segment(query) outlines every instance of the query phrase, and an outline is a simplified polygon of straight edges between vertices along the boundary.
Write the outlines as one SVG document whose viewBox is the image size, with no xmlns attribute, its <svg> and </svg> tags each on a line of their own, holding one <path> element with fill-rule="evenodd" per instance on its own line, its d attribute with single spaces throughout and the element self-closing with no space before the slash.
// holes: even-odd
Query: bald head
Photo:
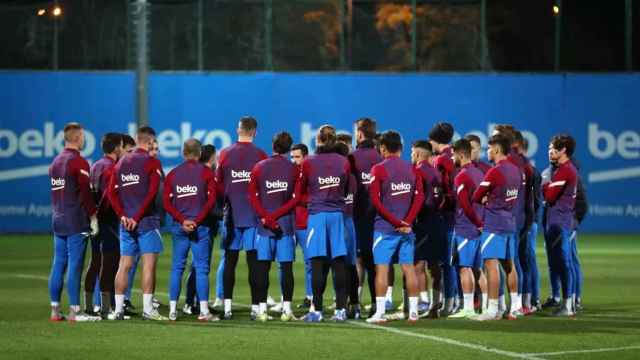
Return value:
<svg viewBox="0 0 640 360">
<path fill-rule="evenodd" d="M 194 138 L 190 138 L 184 142 L 183 149 L 183 153 L 185 160 L 199 160 L 201 154 L 202 148 L 200 141 Z"/>
</svg>

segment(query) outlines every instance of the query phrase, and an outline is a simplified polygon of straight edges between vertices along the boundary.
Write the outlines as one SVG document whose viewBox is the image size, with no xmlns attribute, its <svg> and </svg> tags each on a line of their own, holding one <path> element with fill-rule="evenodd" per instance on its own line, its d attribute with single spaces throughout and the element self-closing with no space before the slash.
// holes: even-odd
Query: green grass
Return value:
<svg viewBox="0 0 640 360">
<path fill-rule="evenodd" d="M 235 320 L 213 324 L 200 324 L 192 317 L 182 318 L 176 323 L 151 323 L 138 320 L 84 324 L 49 323 L 47 280 L 51 259 L 51 236 L 0 236 L 0 359 L 200 359 L 217 358 L 304 359 L 319 358 L 376 359 L 389 358 L 412 359 L 489 359 L 514 357 L 518 354 L 556 352 L 635 346 L 639 348 L 604 352 L 536 356 L 542 358 L 593 359 L 610 358 L 621 359 L 640 359 L 640 236 L 581 236 L 579 240 L 585 279 L 583 298 L 585 309 L 575 320 L 553 318 L 544 313 L 518 320 L 478 323 L 465 320 L 422 320 L 413 326 L 403 322 L 394 322 L 379 328 L 368 327 L 362 322 L 309 324 L 272 322 L 267 324 L 249 322 L 246 307 L 234 309 Z M 249 302 L 245 264 L 242 260 L 238 267 L 236 301 L 245 305 Z M 166 295 L 170 262 L 170 251 L 165 251 L 159 263 L 158 278 L 158 291 Z M 543 296 L 547 295 L 546 259 L 540 247 L 539 254 Z M 296 263 L 296 300 L 301 300 L 303 292 L 302 264 Z M 499 354 L 483 350 L 459 346 L 460 342 L 508 352 Z M 276 274 L 272 271 L 271 295 L 279 296 Z M 165 249 L 170 250 L 170 240 L 165 238 Z M 133 303 L 140 307 L 139 292 Z M 166 304 L 168 299 L 160 294 L 161 301 Z M 447 338 L 459 343 L 445 343 Z"/>
</svg>

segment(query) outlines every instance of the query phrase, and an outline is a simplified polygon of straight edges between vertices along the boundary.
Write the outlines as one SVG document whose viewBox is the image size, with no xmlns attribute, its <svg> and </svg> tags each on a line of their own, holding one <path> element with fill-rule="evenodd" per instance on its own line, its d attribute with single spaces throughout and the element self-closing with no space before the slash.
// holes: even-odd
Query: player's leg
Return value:
<svg viewBox="0 0 640 360">
<path fill-rule="evenodd" d="M 369 289 L 371 301 L 371 307 L 369 316 L 372 316 L 376 310 L 376 275 L 375 270 L 376 268 L 373 257 L 372 248 L 374 234 L 373 227 L 373 221 L 369 221 L 368 219 L 360 219 L 356 225 L 356 235 L 359 246 L 363 269 L 366 276 L 367 286 Z"/>
<path fill-rule="evenodd" d="M 98 278 L 101 266 L 101 253 L 100 248 L 101 246 L 100 235 L 90 238 L 91 244 L 91 258 L 85 274 L 84 281 L 85 312 L 89 314 L 93 313 L 94 297 L 94 292 Z"/>
<path fill-rule="evenodd" d="M 480 308 L 481 312 L 486 310 L 488 303 L 488 289 L 487 278 L 485 273 L 481 267 L 479 267 L 474 269 L 474 274 L 481 298 L 480 303 Z"/>
<path fill-rule="evenodd" d="M 453 313 L 458 291 L 458 274 L 455 267 L 452 263 L 453 249 L 453 232 L 446 232 L 446 245 L 445 249 L 446 253 L 446 260 L 443 265 L 444 296 L 445 296 L 444 314 L 446 316 Z"/>
<path fill-rule="evenodd" d="M 375 232 L 372 250 L 376 267 L 376 310 L 374 314 L 367 319 L 367 322 L 373 323 L 386 322 L 385 312 L 386 314 L 386 293 L 388 288 L 388 284 L 390 268 L 389 264 L 392 262 L 392 258 L 399 246 L 400 237 L 392 234 L 386 234 Z"/>
<path fill-rule="evenodd" d="M 415 240 L 414 234 L 403 234 L 400 238 L 398 246 L 398 250 L 397 254 L 399 263 L 403 273 L 403 279 L 405 296 L 403 296 L 403 304 L 406 297 L 408 300 L 408 322 L 414 322 L 418 320 L 418 310 L 419 290 L 418 281 L 414 266 Z"/>
<path fill-rule="evenodd" d="M 582 291 L 583 276 L 581 266 L 578 254 L 577 243 L 577 230 L 574 230 L 571 235 L 572 259 L 574 279 L 575 297 L 575 306 L 576 310 L 582 310 L 582 297 L 581 299 Z"/>
<path fill-rule="evenodd" d="M 222 279 L 224 298 L 224 319 L 231 319 L 232 315 L 232 301 L 234 288 L 235 286 L 236 274 L 235 274 L 238 261 L 239 253 L 243 246 L 242 233 L 239 228 L 236 228 L 225 224 L 224 230 L 225 229 L 222 243 L 222 247 L 224 250 L 224 258 L 223 281 Z"/>
<path fill-rule="evenodd" d="M 53 238 L 54 246 L 54 251 L 52 265 L 48 285 L 51 304 L 51 315 L 50 319 L 53 321 L 61 321 L 65 319 L 62 314 L 60 304 L 62 292 L 64 285 L 64 278 L 68 263 L 67 242 L 67 236 L 59 236 L 54 234 Z"/>
<path fill-rule="evenodd" d="M 283 309 L 281 319 L 284 321 L 288 321 L 293 319 L 293 313 L 291 304 L 292 304 L 294 288 L 293 261 L 287 261 L 285 262 L 280 262 L 280 268 L 282 272 L 282 287 L 283 305 Z"/>
<path fill-rule="evenodd" d="M 499 295 L 500 277 L 499 260 L 506 258 L 507 246 L 507 239 L 495 233 L 482 232 L 479 244 L 481 257 L 483 262 L 487 278 L 488 301 L 487 310 L 472 319 L 483 321 L 498 319 L 499 313 Z"/>
<path fill-rule="evenodd" d="M 531 269 L 531 302 L 532 306 L 538 307 L 540 302 L 540 280 L 539 269 L 537 263 L 537 254 L 536 247 L 538 232 L 538 223 L 533 223 L 528 236 L 528 252 L 529 266 Z"/>
<path fill-rule="evenodd" d="M 520 239 L 517 250 L 518 254 L 518 257 L 522 271 L 522 276 L 519 282 L 520 294 L 522 301 L 522 310 L 526 315 L 530 314 L 531 303 L 532 282 L 529 256 L 528 248 L 529 248 L 528 230 Z"/>
<path fill-rule="evenodd" d="M 105 319 L 111 311 L 111 304 L 114 291 L 114 284 L 116 273 L 118 269 L 119 255 L 119 243 L 117 227 L 112 224 L 104 224 L 100 226 L 101 231 L 100 235 L 102 239 L 101 244 L 101 265 L 99 282 L 101 295 L 101 314 Z"/>
<path fill-rule="evenodd" d="M 162 239 L 159 230 L 155 229 L 139 235 L 140 250 L 142 261 L 142 280 L 143 302 L 143 318 L 154 320 L 168 320 L 168 318 L 159 314 L 153 304 L 153 298 L 156 285 L 156 275 L 157 263 L 159 256 L 163 249 Z"/>
<path fill-rule="evenodd" d="M 475 281 L 472 268 L 476 265 L 476 260 L 478 248 L 478 239 L 470 239 L 459 236 L 454 236 L 454 263 L 458 266 L 461 287 L 463 295 L 463 310 L 451 316 L 454 318 L 465 318 L 475 316 L 474 305 Z"/>
<path fill-rule="evenodd" d="M 177 305 L 181 290 L 182 277 L 185 267 L 190 247 L 190 236 L 182 231 L 179 225 L 176 224 L 172 230 L 172 257 L 170 277 L 169 288 L 169 319 L 173 321 L 177 320 Z"/>
<path fill-rule="evenodd" d="M 129 271 L 128 275 L 129 283 L 128 281 L 128 286 L 125 293 L 126 299 L 127 304 L 125 305 L 128 307 L 133 307 L 131 304 L 132 292 L 135 282 L 138 266 L 141 258 L 139 254 L 134 257 L 134 262 Z"/>
<path fill-rule="evenodd" d="M 220 250 L 220 257 L 219 264 L 216 271 L 216 305 L 222 305 L 222 302 L 224 298 L 224 288 L 223 284 L 225 264 L 225 251 L 222 247 Z M 221 304 L 217 304 L 220 299 Z"/>
<path fill-rule="evenodd" d="M 195 265 L 193 262 L 189 268 L 189 273 L 187 277 L 186 283 L 185 296 L 185 311 L 188 307 L 192 308 L 195 307 L 197 299 L 196 292 L 196 270 Z"/>
<path fill-rule="evenodd" d="M 67 237 L 67 249 L 69 258 L 68 263 L 68 268 L 67 283 L 70 307 L 69 320 L 72 321 L 93 321 L 100 320 L 100 317 L 96 316 L 88 316 L 87 314 L 83 314 L 80 309 L 80 292 L 83 266 L 84 264 L 88 236 L 85 232 Z"/>
<path fill-rule="evenodd" d="M 560 271 L 563 301 L 562 306 L 553 314 L 557 316 L 570 316 L 575 315 L 573 308 L 573 297 L 575 296 L 574 277 L 574 268 L 572 262 L 572 258 L 571 235 L 569 231 L 555 227 L 550 231 L 555 234 L 557 240 L 552 244 L 553 248 L 553 255 Z"/>
<path fill-rule="evenodd" d="M 561 286 L 561 280 L 560 273 L 553 254 L 553 244 L 557 237 L 551 232 L 551 229 L 546 229 L 544 234 L 545 242 L 545 247 L 548 265 L 549 279 L 551 290 L 551 294 L 548 298 L 542 305 L 542 309 L 559 306 L 561 298 L 560 294 Z"/>
<path fill-rule="evenodd" d="M 388 279 L 389 265 L 385 264 L 376 264 L 376 276 L 375 280 L 376 286 L 376 312 L 371 316 L 367 319 L 367 322 L 386 322 L 385 314 L 386 310 L 385 304 L 386 300 L 386 293 L 388 285 Z"/>
<path fill-rule="evenodd" d="M 209 228 L 205 226 L 199 226 L 197 229 L 197 241 L 191 243 L 192 255 L 195 272 L 197 298 L 199 302 L 199 313 L 198 320 L 207 322 L 218 321 L 218 317 L 211 314 L 209 310 L 209 282 L 210 266 L 211 248 Z"/>
<path fill-rule="evenodd" d="M 509 234 L 507 239 L 507 258 L 502 262 L 503 268 L 507 277 L 507 286 L 510 292 L 510 304 L 508 318 L 514 320 L 517 316 L 522 315 L 521 310 L 522 306 L 521 293 L 519 292 L 521 279 L 516 262 L 518 258 L 518 233 L 514 234 Z"/>
<path fill-rule="evenodd" d="M 246 260 L 248 268 L 248 281 L 250 289 L 251 303 L 251 316 L 254 317 L 258 315 L 259 309 L 259 302 L 258 284 L 257 284 L 259 275 L 258 270 L 257 250 L 246 250 Z M 267 279 L 267 290 L 268 288 L 268 277 Z M 266 297 L 265 300 L 266 303 Z"/>
</svg>

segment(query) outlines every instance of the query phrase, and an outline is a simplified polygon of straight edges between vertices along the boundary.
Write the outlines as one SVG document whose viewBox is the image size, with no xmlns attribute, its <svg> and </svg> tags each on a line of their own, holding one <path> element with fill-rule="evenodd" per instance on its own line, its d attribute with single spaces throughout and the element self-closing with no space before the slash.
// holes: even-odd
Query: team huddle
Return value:
<svg viewBox="0 0 640 360">
<path fill-rule="evenodd" d="M 258 125 L 254 117 L 241 117 L 237 128 L 238 142 L 216 153 L 216 148 L 192 138 L 183 142 L 183 162 L 165 174 L 158 157 L 158 145 L 153 128 L 139 127 L 135 139 L 126 134 L 108 133 L 102 137 L 103 158 L 90 165 L 80 154 L 85 138 L 80 123 L 68 123 L 64 130 L 65 147 L 49 168 L 53 209 L 54 258 L 49 283 L 52 321 L 126 320 L 135 314 L 130 299 L 138 262 L 142 259 L 142 319 L 176 321 L 180 314 L 197 314 L 201 322 L 233 319 L 233 294 L 240 251 L 246 254 L 251 302 L 251 320 L 271 321 L 270 312 L 278 312 L 282 321 L 295 321 L 293 301 L 296 246 L 303 253 L 305 298 L 298 308 L 304 309 L 304 322 L 322 322 L 327 309 L 333 309 L 332 321 L 366 318 L 368 323 L 382 323 L 393 320 L 448 317 L 482 321 L 517 318 L 551 307 L 555 316 L 573 317 L 581 307 L 582 275 L 576 247 L 576 230 L 584 215 L 584 197 L 574 160 L 575 140 L 569 135 L 555 135 L 548 144 L 549 167 L 540 173 L 526 157 L 527 143 L 520 132 L 511 125 L 498 125 L 487 141 L 487 163 L 480 160 L 481 138 L 472 134 L 454 141 L 454 127 L 442 121 L 431 128 L 427 140 L 418 140 L 411 145 L 411 162 L 401 159 L 404 146 L 401 135 L 395 131 L 377 132 L 375 121 L 366 117 L 355 122 L 356 134 L 338 134 L 332 125 L 322 125 L 316 133 L 314 154 L 303 144 L 294 144 L 291 134 L 283 131 L 273 136 L 270 156 L 253 144 Z M 157 261 L 164 248 L 160 228 L 171 229 L 172 248 L 168 317 L 161 315 L 155 294 Z M 539 229 L 544 233 L 552 294 L 541 304 L 535 240 Z M 221 255 L 217 270 L 215 302 L 210 300 L 210 271 L 215 239 L 219 233 Z M 277 262 L 281 301 L 275 304 L 268 294 L 271 263 Z M 395 265 L 401 266 L 403 303 L 396 309 L 392 303 Z M 87 243 L 91 243 L 91 260 L 84 279 L 85 309 L 81 309 L 80 289 Z M 70 310 L 64 317 L 60 302 L 66 271 Z M 322 303 L 330 274 L 335 302 L 328 307 Z M 177 308 L 185 271 L 189 271 L 184 309 Z M 363 288 L 369 288 L 371 304 L 361 309 Z"/>
</svg>

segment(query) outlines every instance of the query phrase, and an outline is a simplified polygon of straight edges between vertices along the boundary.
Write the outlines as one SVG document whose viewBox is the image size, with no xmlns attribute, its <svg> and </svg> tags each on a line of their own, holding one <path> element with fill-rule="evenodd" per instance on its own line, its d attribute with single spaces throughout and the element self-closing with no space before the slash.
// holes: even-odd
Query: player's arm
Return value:
<svg viewBox="0 0 640 360">
<path fill-rule="evenodd" d="M 571 183 L 575 183 L 575 175 L 571 172 L 565 167 L 560 167 L 553 175 L 550 183 L 545 184 L 543 190 L 545 200 L 549 205 L 553 205 L 557 200 L 560 196 L 567 185 Z"/>
<path fill-rule="evenodd" d="M 259 184 L 259 178 L 261 175 L 261 169 L 259 164 L 256 164 L 253 168 L 251 172 L 250 179 L 248 186 L 248 199 L 253 208 L 256 212 L 264 225 L 268 216 L 268 212 L 264 208 L 261 203 L 259 196 L 260 187 Z"/>
<path fill-rule="evenodd" d="M 145 171 L 149 177 L 149 186 L 148 191 L 137 213 L 131 218 L 137 223 L 141 220 L 144 215 L 149 207 L 153 202 L 155 198 L 158 191 L 161 178 L 161 166 L 160 161 L 154 158 L 150 158 L 145 165 Z"/>
<path fill-rule="evenodd" d="M 172 170 L 167 176 L 164 181 L 163 194 L 163 205 L 165 210 L 181 225 L 186 219 L 178 210 L 174 205 L 172 201 L 172 197 L 174 197 L 173 190 L 173 183 L 174 173 Z"/>
<path fill-rule="evenodd" d="M 303 198 L 303 194 L 305 187 L 298 187 L 298 183 L 300 182 L 300 176 L 301 170 L 298 170 L 296 166 L 293 171 L 294 171 L 294 179 L 297 179 L 294 188 L 294 192 L 291 199 L 277 209 L 270 215 L 273 220 L 277 220 L 281 217 L 290 212 L 301 202 Z"/>
<path fill-rule="evenodd" d="M 80 202 L 90 218 L 96 214 L 97 210 L 91 191 L 90 186 L 89 166 L 86 160 L 78 158 L 70 164 L 70 169 L 78 184 L 80 201 Z"/>
<path fill-rule="evenodd" d="M 412 205 L 407 215 L 404 219 L 404 223 L 408 224 L 412 224 L 415 219 L 422 208 L 425 200 L 423 184 L 423 180 L 421 174 L 415 168 L 413 170 L 415 177 L 415 182 L 416 186 L 412 202 Z"/>
<path fill-rule="evenodd" d="M 389 211 L 383 206 L 380 196 L 381 188 L 381 184 L 387 177 L 384 167 L 375 165 L 371 171 L 372 181 L 369 188 L 369 193 L 371 200 L 372 204 L 378 213 L 387 221 L 397 228 L 401 227 L 406 226 Z"/>
<path fill-rule="evenodd" d="M 499 184 L 501 180 L 501 176 L 499 172 L 493 168 L 486 173 L 484 178 L 474 192 L 472 196 L 472 203 L 482 203 L 484 198 L 493 188 Z"/>
<path fill-rule="evenodd" d="M 112 207 L 119 218 L 126 217 L 122 204 L 118 195 L 118 191 L 117 178 L 116 174 L 118 173 L 117 168 L 115 168 L 109 180 L 109 184 L 107 189 L 108 195 L 109 200 Z"/>
<path fill-rule="evenodd" d="M 528 231 L 532 224 L 535 216 L 534 201 L 534 172 L 532 167 L 529 163 L 524 168 L 525 178 L 525 231 L 529 232 Z"/>
<path fill-rule="evenodd" d="M 482 228 L 483 225 L 481 220 L 478 217 L 470 201 L 471 196 L 470 191 L 473 186 L 473 181 L 466 174 L 462 173 L 455 178 L 456 198 L 466 217 L 478 228 Z"/>
<path fill-rule="evenodd" d="M 227 158 L 226 155 L 226 151 L 220 151 L 220 157 L 215 172 L 215 180 L 217 185 L 216 189 L 216 193 L 222 196 L 225 194 L 224 183 L 224 168 L 226 165 Z"/>
<path fill-rule="evenodd" d="M 215 205 L 217 198 L 216 189 L 217 185 L 213 174 L 209 169 L 205 168 L 202 172 L 202 178 L 207 185 L 207 201 L 195 220 L 196 224 L 199 225 L 203 222 L 211 210 Z"/>
</svg>

